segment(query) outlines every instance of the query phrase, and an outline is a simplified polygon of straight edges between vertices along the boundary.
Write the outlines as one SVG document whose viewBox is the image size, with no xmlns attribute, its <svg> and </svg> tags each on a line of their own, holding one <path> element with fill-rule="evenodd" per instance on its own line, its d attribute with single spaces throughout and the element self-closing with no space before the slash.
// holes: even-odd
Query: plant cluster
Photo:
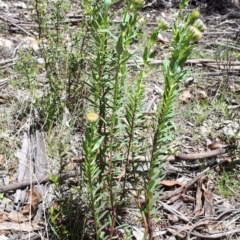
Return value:
<svg viewBox="0 0 240 240">
<path fill-rule="evenodd" d="M 76 234 L 78 227 L 70 230 L 62 223 L 71 224 L 63 220 L 66 216 L 66 202 L 63 203 L 64 196 L 59 197 L 58 207 L 50 210 L 50 221 L 56 235 L 60 239 L 78 239 L 87 235 L 95 239 L 115 239 L 120 237 L 120 227 L 125 229 L 125 238 L 131 237 L 128 226 L 121 221 L 120 210 L 127 206 L 131 193 L 135 192 L 135 202 L 140 211 L 145 229 L 145 239 L 153 239 L 153 224 L 160 219 L 158 202 L 161 191 L 159 182 L 164 178 L 163 168 L 166 161 L 166 156 L 171 148 L 171 142 L 174 138 L 174 121 L 175 109 L 180 85 L 188 73 L 184 68 L 185 63 L 202 37 L 205 27 L 199 18 L 200 13 L 196 10 L 186 16 L 185 10 L 189 0 L 183 0 L 180 5 L 180 10 L 172 27 L 162 18 L 151 35 L 146 37 L 142 34 L 145 23 L 139 15 L 139 10 L 143 4 L 143 0 L 136 0 L 126 1 L 121 20 L 117 26 L 113 22 L 115 15 L 112 10 L 112 0 L 91 1 L 83 0 L 80 5 L 84 11 L 78 30 L 74 33 L 70 31 L 70 27 L 64 22 L 66 14 L 71 8 L 70 2 L 66 0 L 49 1 L 45 0 L 35 0 L 35 16 L 38 26 L 40 53 L 44 61 L 41 67 L 46 73 L 47 84 L 40 95 L 36 91 L 38 84 L 35 77 L 39 70 L 37 60 L 33 57 L 23 54 L 25 62 L 30 64 L 21 66 L 33 100 L 33 108 L 39 112 L 44 126 L 51 135 L 55 127 L 63 121 L 67 110 L 72 118 L 72 130 L 76 125 L 74 120 L 79 119 L 84 133 L 82 146 L 84 159 L 81 165 L 81 183 L 70 195 L 72 204 L 80 196 L 85 202 L 84 228 Z M 171 56 L 165 59 L 163 64 L 164 84 L 164 93 L 155 113 L 150 120 L 145 111 L 145 97 L 148 74 L 152 71 L 151 62 L 159 51 L 157 42 L 159 32 L 172 29 L 172 40 L 170 46 Z M 142 54 L 142 66 L 138 61 L 132 46 L 138 39 L 144 42 Z M 131 58 L 136 62 L 134 73 L 128 62 Z M 143 159 L 147 167 L 145 171 L 139 171 L 143 162 L 138 159 Z M 59 179 L 54 179 L 56 189 L 60 189 Z M 65 155 L 66 151 L 59 154 L 59 163 Z M 58 152 L 65 148 L 60 144 Z M 69 37 L 70 41 L 65 40 Z"/>
</svg>

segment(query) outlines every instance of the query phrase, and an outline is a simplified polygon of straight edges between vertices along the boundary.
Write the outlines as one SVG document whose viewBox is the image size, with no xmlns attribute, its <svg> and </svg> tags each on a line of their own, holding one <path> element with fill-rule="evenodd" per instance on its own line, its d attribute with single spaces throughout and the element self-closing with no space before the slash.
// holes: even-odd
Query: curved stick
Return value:
<svg viewBox="0 0 240 240">
<path fill-rule="evenodd" d="M 199 153 L 193 153 L 185 154 L 181 153 L 175 156 L 175 160 L 196 160 L 201 159 L 208 158 L 216 156 L 223 154 L 227 152 L 228 148 L 219 148 L 211 151 Z"/>
</svg>

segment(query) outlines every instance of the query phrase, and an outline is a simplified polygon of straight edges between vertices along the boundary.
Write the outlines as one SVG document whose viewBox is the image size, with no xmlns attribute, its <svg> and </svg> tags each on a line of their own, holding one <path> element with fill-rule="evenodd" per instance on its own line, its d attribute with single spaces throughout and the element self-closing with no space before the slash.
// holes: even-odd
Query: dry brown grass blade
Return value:
<svg viewBox="0 0 240 240">
<path fill-rule="evenodd" d="M 200 187 L 197 188 L 196 197 L 196 203 L 195 207 L 194 212 L 196 215 L 200 215 L 202 208 L 202 192 L 200 188 Z"/>
<path fill-rule="evenodd" d="M 25 216 L 20 212 L 16 211 L 13 211 L 11 212 L 7 215 L 8 219 L 8 221 L 19 223 L 26 222 L 30 221 L 29 220 L 29 218 Z"/>
<path fill-rule="evenodd" d="M 212 193 L 209 189 L 205 188 L 204 184 L 202 184 L 202 188 L 204 191 L 204 204 L 203 209 L 204 207 L 205 216 L 214 216 L 215 214 L 214 205 L 213 200 L 214 202 L 214 198 Z"/>
</svg>

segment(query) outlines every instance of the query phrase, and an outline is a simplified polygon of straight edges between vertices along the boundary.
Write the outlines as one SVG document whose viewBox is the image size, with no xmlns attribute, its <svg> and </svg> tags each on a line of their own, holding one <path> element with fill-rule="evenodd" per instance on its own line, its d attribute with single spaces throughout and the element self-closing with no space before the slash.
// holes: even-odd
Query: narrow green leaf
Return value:
<svg viewBox="0 0 240 240">
<path fill-rule="evenodd" d="M 117 42 L 116 48 L 118 55 L 121 55 L 122 54 L 124 49 L 123 48 L 123 40 L 122 42 L 123 38 L 122 40 L 122 35 L 120 35 Z"/>
<path fill-rule="evenodd" d="M 154 59 L 155 55 L 156 57 L 157 52 L 156 51 L 152 51 L 149 55 L 148 61 L 152 61 L 150 60 Z"/>
<path fill-rule="evenodd" d="M 152 212 L 153 214 L 154 209 L 155 211 L 154 206 L 157 201 L 159 197 L 159 194 L 155 194 L 157 195 L 154 195 L 149 203 L 146 208 L 147 213 L 148 212 Z"/>
<path fill-rule="evenodd" d="M 105 0 L 104 3 L 105 12 L 106 11 L 108 11 L 111 5 L 112 1 L 110 0 Z"/>
<path fill-rule="evenodd" d="M 183 0 L 180 4 L 180 10 L 185 9 L 183 8 L 187 7 L 189 0 Z"/>
<path fill-rule="evenodd" d="M 94 146 L 92 150 L 93 152 L 97 150 L 100 146 L 103 140 L 104 140 L 104 136 L 102 136 L 102 137 L 98 139 Z"/>
<path fill-rule="evenodd" d="M 156 41 L 158 37 L 159 32 L 158 29 L 155 29 L 150 38 L 150 45 L 152 46 Z"/>
<path fill-rule="evenodd" d="M 148 60 L 148 49 L 147 45 L 144 49 L 143 57 L 143 61 L 145 65 L 147 64 Z"/>
</svg>

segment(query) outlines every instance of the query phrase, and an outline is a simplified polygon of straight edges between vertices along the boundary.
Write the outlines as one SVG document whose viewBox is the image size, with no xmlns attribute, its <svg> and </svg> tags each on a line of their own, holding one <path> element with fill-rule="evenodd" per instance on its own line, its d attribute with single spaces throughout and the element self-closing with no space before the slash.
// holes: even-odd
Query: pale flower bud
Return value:
<svg viewBox="0 0 240 240">
<path fill-rule="evenodd" d="M 88 113 L 86 117 L 87 117 L 87 119 L 88 123 L 92 124 L 97 122 L 99 118 L 99 115 L 93 112 L 92 113 Z"/>
<path fill-rule="evenodd" d="M 192 42 L 193 41 L 199 41 L 202 37 L 202 32 L 198 30 L 198 29 L 193 26 L 190 26 L 189 29 L 189 36 Z"/>
<path fill-rule="evenodd" d="M 199 30 L 199 31 L 204 32 L 206 29 L 206 27 L 202 21 L 203 20 L 198 19 L 194 22 L 193 26 Z"/>
<path fill-rule="evenodd" d="M 145 19 L 142 17 L 138 16 L 137 21 L 137 22 L 141 24 L 142 23 L 144 23 Z"/>
<path fill-rule="evenodd" d="M 200 17 L 200 12 L 197 10 L 195 10 L 191 13 L 190 14 L 188 17 L 188 24 L 190 24 L 194 23 L 194 21 Z"/>
<path fill-rule="evenodd" d="M 158 24 L 159 29 L 163 30 L 163 31 L 168 29 L 169 27 L 169 26 L 168 22 L 165 21 L 167 20 L 161 19 Z"/>
<path fill-rule="evenodd" d="M 199 10 L 194 10 L 189 16 L 190 19 L 198 19 L 200 16 L 200 14 Z"/>
</svg>

